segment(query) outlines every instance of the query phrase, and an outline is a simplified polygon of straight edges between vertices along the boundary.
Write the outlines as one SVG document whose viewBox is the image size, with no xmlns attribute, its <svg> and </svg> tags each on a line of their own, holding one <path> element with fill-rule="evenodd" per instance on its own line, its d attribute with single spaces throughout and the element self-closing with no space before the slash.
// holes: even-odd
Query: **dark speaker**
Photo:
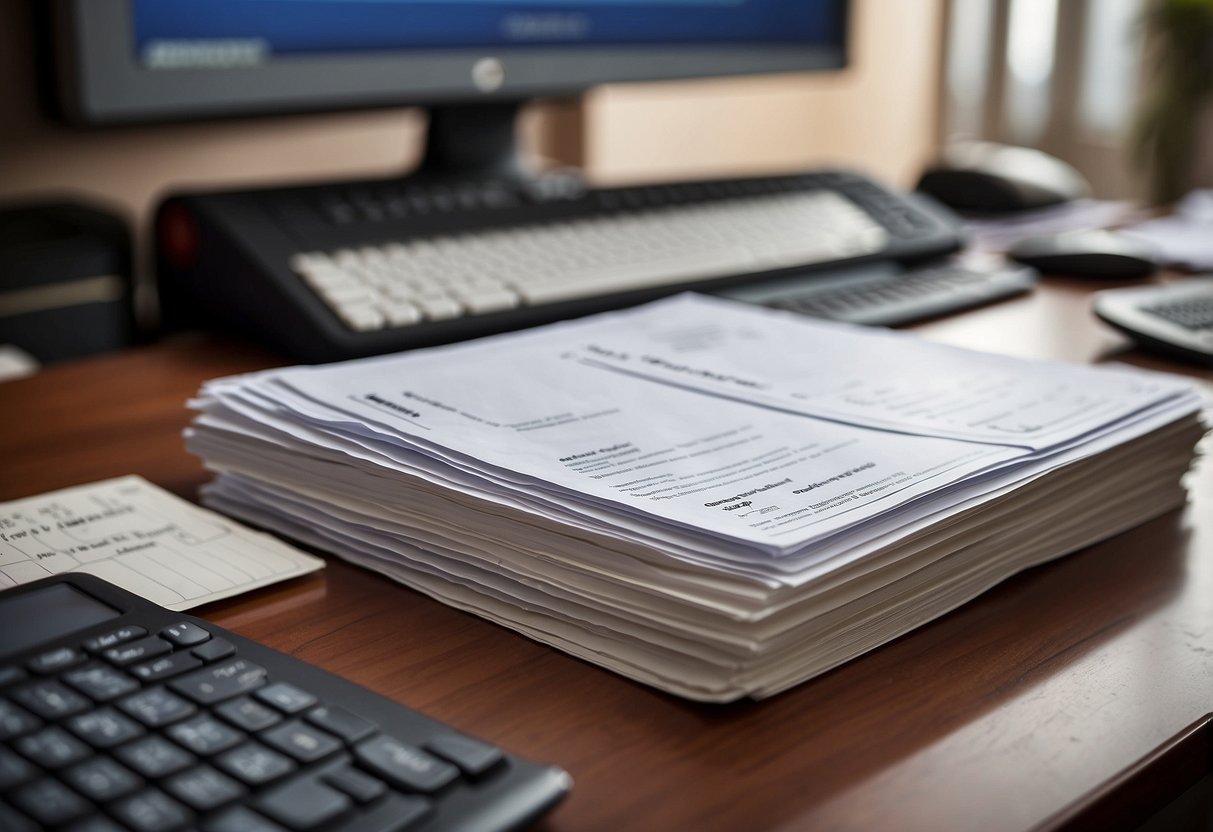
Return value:
<svg viewBox="0 0 1213 832">
<path fill-rule="evenodd" d="M 0 207 L 0 344 L 13 344 L 44 363 L 120 348 L 131 344 L 135 335 L 132 281 L 131 234 L 128 224 L 119 217 L 99 208 L 73 203 L 44 203 Z"/>
</svg>

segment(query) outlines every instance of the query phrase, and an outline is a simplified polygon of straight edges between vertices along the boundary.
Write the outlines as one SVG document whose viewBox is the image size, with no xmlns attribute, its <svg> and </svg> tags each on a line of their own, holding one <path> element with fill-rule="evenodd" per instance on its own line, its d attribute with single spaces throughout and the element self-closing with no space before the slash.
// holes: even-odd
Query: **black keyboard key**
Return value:
<svg viewBox="0 0 1213 832">
<path fill-rule="evenodd" d="M 66 828 L 65 832 L 129 832 L 126 829 L 104 815 L 93 815 L 83 820 L 77 821 Z"/>
<path fill-rule="evenodd" d="M 38 773 L 37 769 L 28 762 L 4 746 L 0 746 L 0 792 L 4 792 L 13 787 L 31 779 Z"/>
<path fill-rule="evenodd" d="M 267 673 L 265 669 L 245 659 L 233 659 L 217 665 L 210 666 L 180 678 L 169 684 L 173 689 L 201 705 L 208 705 L 223 701 L 251 691 L 264 685 Z"/>
<path fill-rule="evenodd" d="M 295 771 L 297 765 L 288 757 L 254 742 L 249 742 L 217 756 L 214 760 L 216 765 L 242 782 L 251 786 L 257 786 L 270 782 Z"/>
<path fill-rule="evenodd" d="M 8 798 L 15 807 L 43 826 L 55 826 L 83 816 L 92 810 L 91 805 L 81 797 L 53 778 L 45 778 L 28 784 L 11 793 Z"/>
<path fill-rule="evenodd" d="M 105 650 L 102 654 L 104 658 L 116 665 L 123 667 L 150 659 L 160 655 L 170 652 L 172 648 L 170 644 L 162 639 L 152 636 L 127 643 Z"/>
<path fill-rule="evenodd" d="M 107 665 L 98 664 L 78 669 L 64 674 L 63 678 L 69 685 L 98 702 L 106 702 L 139 689 L 139 684 L 128 675 Z"/>
<path fill-rule="evenodd" d="M 145 683 L 157 682 L 172 677 L 201 666 L 203 661 L 187 653 L 172 653 L 132 667 L 130 669 L 131 674 Z"/>
<path fill-rule="evenodd" d="M 0 689 L 13 685 L 28 678 L 28 675 L 22 668 L 14 665 L 0 667 Z"/>
<path fill-rule="evenodd" d="M 109 757 L 94 757 L 63 772 L 60 776 L 75 790 L 98 803 L 108 803 L 134 791 L 143 785 L 143 781 L 132 771 Z"/>
<path fill-rule="evenodd" d="M 7 832 L 42 832 L 40 826 L 27 816 L 0 801 L 0 830 Z"/>
<path fill-rule="evenodd" d="M 292 720 L 263 732 L 260 736 L 262 742 L 287 754 L 302 763 L 309 763 L 323 758 L 342 748 L 341 742 L 331 735 L 297 720 Z"/>
<path fill-rule="evenodd" d="M 255 800 L 254 807 L 274 820 L 297 832 L 316 829 L 339 818 L 353 808 L 353 803 L 348 796 L 311 777 L 293 781 L 273 789 Z"/>
<path fill-rule="evenodd" d="M 404 832 L 426 821 L 433 813 L 433 804 L 430 800 L 416 795 L 404 796 L 392 793 L 386 800 L 376 805 L 340 827 L 340 832 Z"/>
<path fill-rule="evenodd" d="M 192 821 L 194 817 L 193 813 L 180 803 L 162 792 L 154 789 L 148 789 L 132 796 L 122 799 L 111 805 L 110 810 L 116 818 L 136 832 L 165 832 L 176 829 Z"/>
<path fill-rule="evenodd" d="M 202 765 L 177 774 L 164 781 L 164 788 L 180 801 L 198 811 L 204 812 L 212 810 L 231 802 L 245 794 L 245 789 L 229 777 L 206 765 Z"/>
<path fill-rule="evenodd" d="M 37 729 L 43 722 L 16 704 L 4 699 L 0 699 L 0 742 L 7 741 L 13 738 Z"/>
<path fill-rule="evenodd" d="M 387 792 L 387 786 L 383 782 L 357 769 L 347 766 L 343 766 L 325 773 L 322 777 L 325 783 L 343 792 L 359 803 L 369 803 Z"/>
<path fill-rule="evenodd" d="M 366 737 L 375 732 L 376 726 L 368 721 L 340 707 L 327 705 L 323 705 L 314 708 L 307 713 L 305 717 L 307 721 L 339 737 L 347 743 L 353 743 Z"/>
<path fill-rule="evenodd" d="M 181 622 L 164 629 L 159 633 L 160 637 L 179 647 L 187 647 L 197 645 L 209 640 L 212 636 L 206 629 L 189 622 Z"/>
<path fill-rule="evenodd" d="M 384 200 L 384 206 L 388 216 L 396 219 L 400 219 L 406 217 L 408 213 L 408 204 L 404 199 L 397 197 L 390 197 Z"/>
<path fill-rule="evenodd" d="M 143 785 L 142 779 L 110 757 L 98 756 L 70 768 L 61 773 L 62 779 L 74 789 L 95 802 L 106 803 L 131 793 Z"/>
<path fill-rule="evenodd" d="M 466 776 L 476 778 L 488 772 L 504 759 L 502 752 L 494 746 L 458 734 L 448 734 L 429 741 L 425 747 L 430 751 L 457 765 Z"/>
<path fill-rule="evenodd" d="M 207 818 L 202 825 L 203 832 L 286 832 L 283 827 L 242 806 L 235 806 Z"/>
<path fill-rule="evenodd" d="M 257 691 L 254 696 L 264 702 L 288 714 L 297 713 L 313 706 L 317 701 L 313 695 L 287 683 L 280 682 L 268 686 Z"/>
<path fill-rule="evenodd" d="M 17 740 L 14 746 L 24 756 L 46 769 L 58 769 L 80 761 L 90 756 L 92 752 L 89 747 L 58 726 L 50 726 L 40 731 Z"/>
<path fill-rule="evenodd" d="M 214 711 L 237 727 L 249 732 L 256 732 L 274 725 L 281 721 L 282 717 L 278 712 L 259 702 L 246 696 L 221 704 Z"/>
<path fill-rule="evenodd" d="M 121 747 L 112 753 L 128 766 L 146 778 L 153 779 L 164 777 L 182 770 L 195 763 L 196 757 L 161 736 L 153 735 Z"/>
<path fill-rule="evenodd" d="M 170 727 L 165 731 L 169 737 L 195 754 L 202 756 L 210 756 L 233 747 L 246 739 L 246 735 L 222 722 L 209 714 L 200 714 Z"/>
<path fill-rule="evenodd" d="M 96 748 L 110 748 L 135 738 L 145 733 L 140 725 L 112 708 L 107 707 L 73 717 L 66 722 L 70 730 L 83 740 Z"/>
<path fill-rule="evenodd" d="M 45 652 L 28 661 L 26 665 L 29 670 L 40 675 L 50 675 L 85 662 L 87 658 L 83 653 L 68 647 L 60 647 Z"/>
<path fill-rule="evenodd" d="M 229 657 L 235 653 L 235 647 L 229 641 L 219 638 L 214 638 L 189 651 L 192 655 L 206 663 Z"/>
<path fill-rule="evenodd" d="M 458 778 L 458 770 L 453 766 L 414 746 L 391 737 L 381 735 L 364 741 L 355 747 L 355 754 L 360 764 L 374 774 L 401 788 L 426 793 L 437 791 Z"/>
<path fill-rule="evenodd" d="M 91 653 L 98 654 L 117 645 L 147 636 L 147 630 L 141 626 L 128 625 L 89 639 L 83 643 L 84 649 Z"/>
<path fill-rule="evenodd" d="M 59 719 L 86 710 L 92 706 L 89 700 L 69 689 L 57 681 L 49 680 L 35 683 L 14 691 L 11 696 L 22 705 L 37 715 L 49 720 Z"/>
<path fill-rule="evenodd" d="M 134 694 L 118 701 L 118 707 L 144 724 L 150 727 L 160 727 L 192 715 L 196 710 L 195 706 L 163 687 L 156 687 Z"/>
</svg>

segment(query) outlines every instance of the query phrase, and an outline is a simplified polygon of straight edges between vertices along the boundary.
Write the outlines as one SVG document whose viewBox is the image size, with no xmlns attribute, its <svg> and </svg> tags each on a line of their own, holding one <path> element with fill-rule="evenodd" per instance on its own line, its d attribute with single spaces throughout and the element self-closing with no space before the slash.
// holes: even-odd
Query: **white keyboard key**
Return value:
<svg viewBox="0 0 1213 832">
<path fill-rule="evenodd" d="M 505 282 L 492 276 L 476 275 L 466 279 L 462 282 L 460 292 L 476 295 L 485 294 L 491 294 L 502 291 L 510 291 L 509 285 Z"/>
<path fill-rule="evenodd" d="M 363 332 L 381 329 L 387 324 L 386 316 L 373 306 L 360 304 L 352 304 L 338 307 L 336 311 L 339 317 L 352 329 Z"/>
<path fill-rule="evenodd" d="M 388 324 L 393 327 L 406 326 L 418 323 L 423 319 L 423 314 L 419 308 L 410 303 L 395 302 L 380 304 L 379 308 L 385 316 Z"/>
<path fill-rule="evenodd" d="M 337 265 L 344 267 L 351 267 L 361 265 L 361 257 L 357 251 L 350 249 L 339 249 L 334 253 L 333 258 Z"/>
<path fill-rule="evenodd" d="M 383 297 L 392 302 L 413 303 L 419 295 L 418 291 L 408 283 L 397 282 L 380 286 Z"/>
<path fill-rule="evenodd" d="M 855 256 L 878 251 L 883 245 L 887 236 L 882 232 L 876 235 L 857 235 L 853 238 L 840 237 L 810 238 L 803 240 L 771 241 L 771 245 L 757 252 L 759 260 L 765 265 L 769 263 L 771 267 L 790 266 L 828 261 L 847 256 Z"/>
<path fill-rule="evenodd" d="M 464 312 L 463 305 L 451 297 L 417 297 L 414 302 L 428 320 L 436 321 L 453 319 L 462 316 Z"/>
<path fill-rule="evenodd" d="M 755 258 L 746 248 L 737 247 L 703 251 L 674 258 L 665 258 L 618 266 L 609 265 L 568 274 L 562 279 L 554 279 L 543 283 L 519 287 L 526 302 L 533 304 L 545 303 L 631 289 L 665 285 L 686 281 L 743 273 L 755 267 Z"/>
<path fill-rule="evenodd" d="M 342 270 L 330 268 L 314 269 L 302 273 L 302 280 L 315 289 L 322 291 L 326 289 L 354 288 L 361 285 L 356 277 Z"/>
<path fill-rule="evenodd" d="M 339 306 L 363 304 L 371 305 L 376 299 L 376 293 L 372 289 L 359 285 L 351 286 L 325 286 L 318 289 L 324 298 L 333 306 Z"/>
<path fill-rule="evenodd" d="M 459 295 L 459 298 L 470 314 L 483 314 L 515 308 L 520 304 L 520 299 L 517 293 L 506 290 L 497 290 L 480 293 Z"/>
</svg>

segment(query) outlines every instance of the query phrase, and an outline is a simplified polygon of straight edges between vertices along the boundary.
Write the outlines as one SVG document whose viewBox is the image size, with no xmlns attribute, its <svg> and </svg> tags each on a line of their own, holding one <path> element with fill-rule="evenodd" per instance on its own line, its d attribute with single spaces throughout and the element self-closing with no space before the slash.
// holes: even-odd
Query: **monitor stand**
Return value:
<svg viewBox="0 0 1213 832">
<path fill-rule="evenodd" d="M 575 169 L 563 168 L 550 172 L 537 170 L 524 155 L 517 136 L 519 116 L 527 101 L 517 100 L 435 105 L 429 108 L 429 121 L 422 162 L 407 178 L 429 182 L 456 182 L 496 180 L 518 183 L 530 189 L 582 189 L 582 177 Z"/>
<path fill-rule="evenodd" d="M 522 101 L 495 101 L 469 104 L 451 104 L 437 105 L 429 108 L 429 123 L 422 162 L 415 175 L 426 177 L 456 179 L 475 177 L 529 178 L 532 174 L 522 156 L 516 134 L 518 118 L 523 105 Z"/>
</svg>

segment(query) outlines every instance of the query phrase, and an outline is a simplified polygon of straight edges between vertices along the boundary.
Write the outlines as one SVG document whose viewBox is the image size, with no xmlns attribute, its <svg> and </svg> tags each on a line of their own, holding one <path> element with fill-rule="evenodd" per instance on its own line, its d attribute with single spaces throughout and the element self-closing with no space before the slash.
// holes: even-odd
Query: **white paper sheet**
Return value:
<svg viewBox="0 0 1213 832">
<path fill-rule="evenodd" d="M 136 476 L 127 476 L 0 504 L 0 587 L 22 584 L 64 572 L 79 571 L 93 574 L 168 608 L 180 611 L 320 569 L 325 561 L 295 549 L 266 534 L 250 530 L 221 515 L 189 503 Z"/>
<path fill-rule="evenodd" d="M 567 331 L 552 348 L 574 351 L 591 361 L 648 378 L 797 413 L 888 430 L 1042 450 L 1077 440 L 1159 401 L 1188 394 L 1191 386 L 1187 381 L 1128 369 L 1100 368 L 1018 359 L 936 344 L 906 334 L 821 321 L 807 327 L 803 318 L 692 295 L 687 295 Z"/>
<path fill-rule="evenodd" d="M 1122 234 L 1142 241 L 1152 246 L 1160 262 L 1196 270 L 1213 270 L 1213 189 L 1192 191 L 1180 201 L 1171 215 L 1152 219 L 1122 230 Z"/>
</svg>

